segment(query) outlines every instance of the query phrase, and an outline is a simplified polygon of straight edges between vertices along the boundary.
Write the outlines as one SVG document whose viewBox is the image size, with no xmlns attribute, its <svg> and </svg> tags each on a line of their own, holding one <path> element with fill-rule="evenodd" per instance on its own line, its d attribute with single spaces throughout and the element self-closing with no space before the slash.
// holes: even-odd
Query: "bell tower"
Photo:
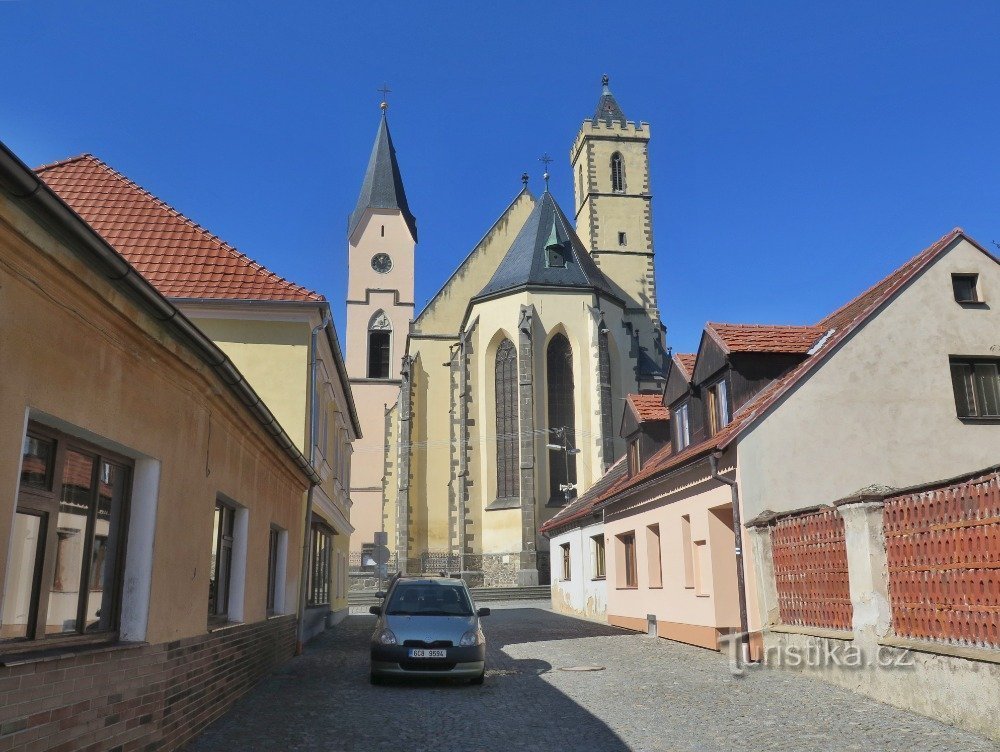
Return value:
<svg viewBox="0 0 1000 752">
<path fill-rule="evenodd" d="M 357 529 L 351 540 L 352 551 L 373 542 L 374 533 L 382 527 L 382 459 L 385 437 L 385 408 L 396 403 L 401 382 L 400 370 L 409 326 L 414 314 L 414 266 L 417 237 L 416 220 L 408 205 L 386 115 L 387 104 L 383 100 L 381 118 L 358 200 L 348 222 L 348 264 L 346 365 L 359 416 L 363 437 L 356 443 L 351 478 L 352 522 Z"/>
<path fill-rule="evenodd" d="M 610 89 L 609 78 L 606 74 L 602 80 L 602 92 L 593 116 L 583 122 L 570 152 L 575 188 L 575 221 L 578 234 L 602 272 L 612 281 L 627 304 L 627 315 L 638 344 L 655 364 L 662 364 L 663 347 L 654 273 L 654 257 L 648 151 L 650 131 L 648 123 L 628 121 Z"/>
</svg>

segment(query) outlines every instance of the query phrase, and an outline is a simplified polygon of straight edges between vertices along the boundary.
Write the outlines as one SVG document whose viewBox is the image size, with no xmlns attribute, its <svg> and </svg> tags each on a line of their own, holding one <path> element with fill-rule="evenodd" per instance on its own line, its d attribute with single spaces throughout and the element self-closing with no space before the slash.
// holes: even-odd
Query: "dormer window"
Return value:
<svg viewBox="0 0 1000 752">
<path fill-rule="evenodd" d="M 565 268 L 567 261 L 567 249 L 566 244 L 560 243 L 554 243 L 546 246 L 546 266 L 549 268 Z"/>
<path fill-rule="evenodd" d="M 707 389 L 707 399 L 708 421 L 710 435 L 714 435 L 730 422 L 727 388 L 725 378 Z"/>
<path fill-rule="evenodd" d="M 673 415 L 675 451 L 680 451 L 687 447 L 690 443 L 689 407 L 686 402 L 675 409 Z"/>
<path fill-rule="evenodd" d="M 628 449 L 628 457 L 629 475 L 634 476 L 641 470 L 642 460 L 638 438 L 634 438 L 629 442 Z"/>
<path fill-rule="evenodd" d="M 968 274 L 953 274 L 952 278 L 954 297 L 959 304 L 982 303 L 979 293 L 978 284 L 978 274 L 970 273 Z"/>
</svg>

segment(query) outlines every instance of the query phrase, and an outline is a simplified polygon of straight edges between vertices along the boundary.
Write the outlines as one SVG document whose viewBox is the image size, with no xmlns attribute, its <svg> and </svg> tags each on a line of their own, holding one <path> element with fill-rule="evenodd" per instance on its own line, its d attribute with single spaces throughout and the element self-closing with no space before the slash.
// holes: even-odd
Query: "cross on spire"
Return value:
<svg viewBox="0 0 1000 752">
<path fill-rule="evenodd" d="M 380 104 L 380 108 L 384 111 L 388 109 L 387 96 L 389 92 L 390 94 L 392 90 L 388 87 L 387 83 L 383 83 L 383 86 L 378 90 L 382 95 L 382 101 Z"/>
<path fill-rule="evenodd" d="M 550 176 L 548 170 L 548 165 L 554 160 L 546 152 L 539 159 L 545 166 L 545 170 L 543 174 L 543 179 L 545 182 L 545 188 L 547 192 L 549 185 L 549 180 Z"/>
</svg>

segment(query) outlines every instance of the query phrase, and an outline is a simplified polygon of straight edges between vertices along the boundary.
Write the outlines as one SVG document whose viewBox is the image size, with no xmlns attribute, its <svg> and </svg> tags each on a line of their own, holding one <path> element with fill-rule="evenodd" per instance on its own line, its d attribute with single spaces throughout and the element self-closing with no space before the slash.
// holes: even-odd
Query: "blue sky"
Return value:
<svg viewBox="0 0 1000 752">
<path fill-rule="evenodd" d="M 346 217 L 353 208 L 379 118 L 377 88 L 386 80 L 392 89 L 390 121 L 411 205 L 419 221 L 417 304 L 419 310 L 518 191 L 523 170 L 540 192 L 541 153 L 554 155 L 552 190 L 568 212 L 573 205 L 568 150 L 579 124 L 595 107 L 602 72 L 612 75 L 612 88 L 628 117 L 652 123 L 652 185 L 660 304 L 676 351 L 692 350 L 705 320 L 811 324 L 959 224 L 989 248 L 1000 235 L 1000 2 L 796 2 L 462 3 L 131 2 L 14 0 L 0 3 L 0 35 L 7 71 L 0 92 L 0 138 L 32 166 L 90 151 L 274 270 L 329 296 L 342 331 L 346 273 Z"/>
</svg>

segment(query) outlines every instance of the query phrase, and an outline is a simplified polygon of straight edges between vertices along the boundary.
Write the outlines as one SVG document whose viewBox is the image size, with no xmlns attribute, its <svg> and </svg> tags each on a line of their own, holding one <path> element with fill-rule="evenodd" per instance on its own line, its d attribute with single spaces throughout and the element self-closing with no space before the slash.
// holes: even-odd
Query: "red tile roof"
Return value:
<svg viewBox="0 0 1000 752">
<path fill-rule="evenodd" d="M 669 411 L 662 403 L 662 396 L 659 394 L 627 394 L 626 399 L 633 411 L 639 423 L 643 423 L 649 421 L 663 421 L 669 419 Z"/>
<path fill-rule="evenodd" d="M 687 353 L 683 354 L 675 354 L 674 357 L 677 362 L 683 369 L 689 379 L 693 375 L 693 371 L 697 358 L 697 353 Z"/>
<path fill-rule="evenodd" d="M 796 326 L 774 325 L 730 324 L 709 322 L 706 326 L 706 330 L 726 352 L 779 353 L 805 354 L 825 333 L 826 328 L 819 326 Z"/>
<path fill-rule="evenodd" d="M 250 300 L 324 301 L 323 296 L 286 280 L 254 261 L 92 155 L 86 154 L 38 168 L 36 172 L 52 190 L 119 252 L 152 284 L 167 298 L 201 298 Z"/>
<path fill-rule="evenodd" d="M 611 503 L 621 494 L 652 478 L 703 456 L 714 450 L 724 450 L 793 387 L 830 355 L 846 337 L 859 328 L 889 299 L 957 240 L 964 239 L 998 264 L 1000 261 L 972 239 L 959 228 L 955 228 L 890 275 L 821 321 L 818 327 L 828 333 L 820 342 L 814 344 L 816 350 L 782 378 L 773 381 L 737 412 L 730 423 L 712 437 L 673 455 L 669 445 L 652 456 L 639 473 L 630 478 L 621 478 L 609 487 L 594 504 L 595 508 Z"/>
</svg>

